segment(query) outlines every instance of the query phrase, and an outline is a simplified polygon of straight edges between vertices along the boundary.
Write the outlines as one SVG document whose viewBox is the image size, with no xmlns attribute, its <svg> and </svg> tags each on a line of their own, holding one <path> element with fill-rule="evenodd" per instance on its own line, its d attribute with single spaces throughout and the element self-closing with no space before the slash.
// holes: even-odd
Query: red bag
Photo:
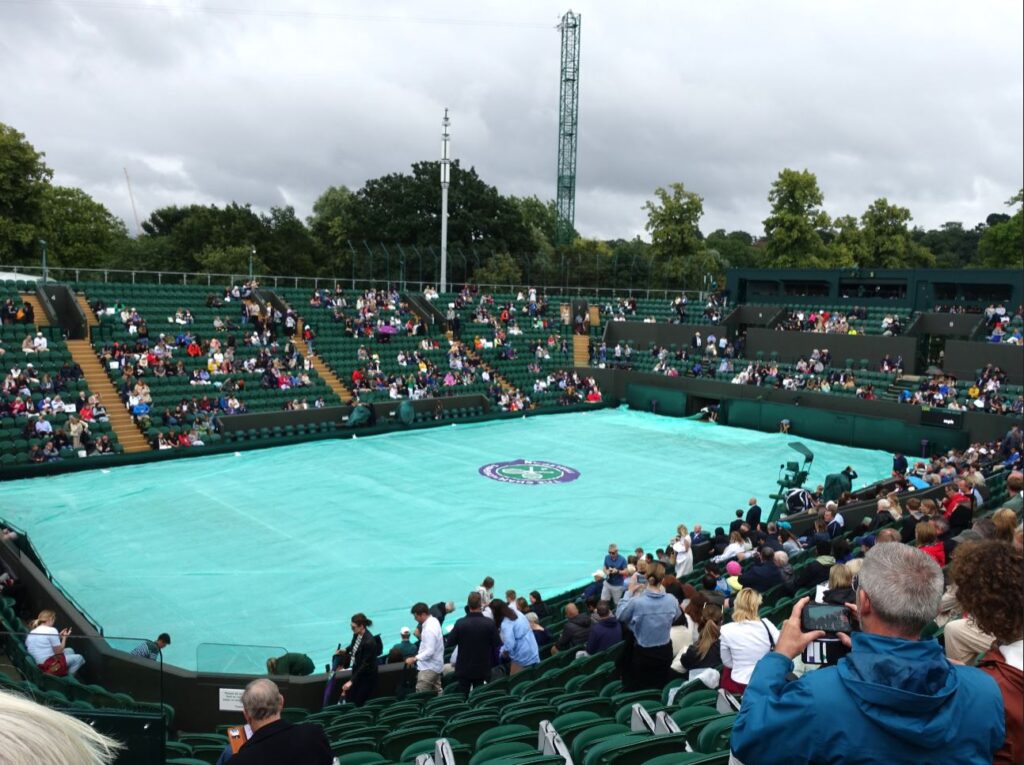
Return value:
<svg viewBox="0 0 1024 765">
<path fill-rule="evenodd" d="M 61 677 L 68 676 L 68 667 L 66 658 L 62 653 L 53 655 L 40 665 L 38 665 L 40 670 L 45 674 Z"/>
</svg>

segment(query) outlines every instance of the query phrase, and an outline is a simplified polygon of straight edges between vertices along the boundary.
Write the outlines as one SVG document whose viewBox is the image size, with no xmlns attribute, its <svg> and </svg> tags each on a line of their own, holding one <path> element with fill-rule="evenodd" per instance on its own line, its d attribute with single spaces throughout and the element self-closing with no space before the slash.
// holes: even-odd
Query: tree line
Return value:
<svg viewBox="0 0 1024 765">
<path fill-rule="evenodd" d="M 705 199 L 679 182 L 656 190 L 644 207 L 650 243 L 639 238 L 600 240 L 577 236 L 570 245 L 555 246 L 555 202 L 503 194 L 456 161 L 452 166 L 449 196 L 449 272 L 451 281 L 490 284 L 537 284 L 592 287 L 700 288 L 723 277 L 727 268 L 1017 268 L 1024 250 L 1024 191 L 1019 191 L 999 210 L 972 227 L 953 221 L 931 230 L 912 226 L 911 210 L 881 197 L 859 215 L 828 216 L 817 177 L 809 170 L 782 169 L 768 191 L 770 210 L 760 233 L 719 229 L 705 234 L 700 227 Z M 81 189 L 54 185 L 44 156 L 17 130 L 0 122 L 0 265 L 38 265 L 41 240 L 47 242 L 49 266 L 60 269 L 112 269 L 244 274 L 249 272 L 314 277 L 436 282 L 439 271 L 439 163 L 417 162 L 409 170 L 371 179 L 355 191 L 335 185 L 321 193 L 305 221 L 288 205 L 260 212 L 248 204 L 166 206 L 152 212 L 134 237 L 119 218 Z"/>
</svg>

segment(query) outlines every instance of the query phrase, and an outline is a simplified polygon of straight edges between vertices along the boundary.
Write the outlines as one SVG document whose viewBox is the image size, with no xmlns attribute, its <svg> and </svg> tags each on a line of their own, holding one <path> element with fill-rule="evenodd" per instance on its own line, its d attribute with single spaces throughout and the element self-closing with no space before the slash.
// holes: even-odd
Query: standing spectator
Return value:
<svg viewBox="0 0 1024 765">
<path fill-rule="evenodd" d="M 681 579 L 690 575 L 693 571 L 693 564 L 692 539 L 685 524 L 680 524 L 677 529 L 677 536 L 672 543 L 672 547 L 676 555 L 675 572 L 676 577 Z"/>
<path fill-rule="evenodd" d="M 502 654 L 507 655 L 510 661 L 509 674 L 514 675 L 526 668 L 539 663 L 539 653 L 536 640 L 525 616 L 520 616 L 502 601 L 494 600 L 491 605 L 494 621 L 500 632 L 503 646 Z"/>
<path fill-rule="evenodd" d="M 168 633 L 161 633 L 154 642 L 147 640 L 142 642 L 131 651 L 131 655 L 156 661 L 160 660 L 162 656 L 162 649 L 171 644 L 171 639 Z"/>
<path fill-rule="evenodd" d="M 666 594 L 662 585 L 665 574 L 664 565 L 654 564 L 648 568 L 645 579 L 631 583 L 628 597 L 624 598 L 616 612 L 617 619 L 629 628 L 633 640 L 628 644 L 621 661 L 623 688 L 627 691 L 662 688 L 667 680 L 673 656 L 670 635 L 672 625 L 679 613 L 679 602 L 672 596 Z"/>
<path fill-rule="evenodd" d="M 988 764 L 1005 741 L 1002 700 L 996 683 L 977 669 L 949 664 L 936 640 L 919 640 L 921 631 L 937 612 L 943 592 L 943 574 L 933 560 L 918 550 L 904 544 L 878 544 L 867 553 L 860 571 L 856 605 L 862 630 L 839 638 L 851 651 L 838 665 L 808 672 L 794 682 L 786 681 L 795 657 L 825 633 L 801 631 L 801 614 L 809 599 L 803 598 L 795 605 L 772 652 L 759 661 L 751 677 L 731 735 L 731 751 L 739 761 L 761 765 L 788 765 L 795 762 L 827 762 L 839 765 L 874 763 L 905 765 L 953 761 L 970 765 Z M 785 731 L 766 740 L 765 731 Z M 724 652 L 726 624 L 723 628 L 723 660 Z"/>
<path fill-rule="evenodd" d="M 1003 696 L 1006 731 L 1005 742 L 992 761 L 998 765 L 1014 765 L 1024 761 L 1024 590 L 1018 585 L 1024 578 L 1024 556 L 1008 544 L 996 541 L 968 542 L 958 549 L 952 564 L 953 577 L 957 584 L 957 596 L 960 603 L 972 616 L 981 631 L 994 637 L 994 643 L 979 661 L 978 667 L 995 680 Z"/>
<path fill-rule="evenodd" d="M 458 650 L 455 659 L 455 674 L 461 691 L 467 695 L 474 687 L 486 683 L 490 676 L 500 645 L 499 635 L 493 621 L 485 617 L 482 612 L 482 599 L 479 592 L 474 591 L 467 597 L 467 614 L 456 621 L 454 626 L 447 638 L 448 645 Z"/>
<path fill-rule="evenodd" d="M 745 521 L 748 526 L 752 529 L 756 529 L 758 525 L 761 521 L 762 509 L 759 505 L 757 500 L 755 497 L 751 497 L 748 501 L 748 509 Z"/>
<path fill-rule="evenodd" d="M 627 560 L 619 554 L 617 543 L 609 544 L 608 553 L 604 559 L 603 566 L 606 577 L 604 583 L 600 599 L 611 603 L 615 607 L 622 598 L 624 586 L 623 574 L 626 573 Z"/>
<path fill-rule="evenodd" d="M 420 626 L 420 639 L 417 654 L 406 659 L 406 665 L 415 665 L 418 671 L 415 691 L 420 692 L 432 691 L 439 694 L 441 690 L 441 681 L 444 663 L 444 642 L 439 620 L 430 614 L 429 606 L 422 602 L 414 605 L 410 611 Z"/>
<path fill-rule="evenodd" d="M 736 596 L 731 622 L 721 627 L 721 657 L 723 665 L 720 687 L 732 693 L 743 693 L 759 660 L 775 648 L 779 633 L 775 626 L 768 621 L 759 617 L 761 595 L 753 589 L 744 588 Z"/>
<path fill-rule="evenodd" d="M 455 605 L 453 601 L 448 601 L 446 602 L 439 602 L 430 607 L 430 614 L 438 620 L 439 624 L 443 624 L 447 615 L 455 611 Z"/>
<path fill-rule="evenodd" d="M 482 609 L 488 609 L 493 598 L 493 593 L 494 581 L 492 577 L 486 576 L 476 590 L 481 596 L 481 605 Z"/>
<path fill-rule="evenodd" d="M 342 687 L 342 693 L 346 702 L 358 706 L 363 705 L 375 692 L 378 679 L 378 668 L 377 657 L 382 651 L 381 640 L 369 631 L 373 621 L 361 613 L 356 613 L 351 620 L 353 638 L 346 652 L 347 656 L 351 657 L 352 669 L 351 677 Z"/>
</svg>

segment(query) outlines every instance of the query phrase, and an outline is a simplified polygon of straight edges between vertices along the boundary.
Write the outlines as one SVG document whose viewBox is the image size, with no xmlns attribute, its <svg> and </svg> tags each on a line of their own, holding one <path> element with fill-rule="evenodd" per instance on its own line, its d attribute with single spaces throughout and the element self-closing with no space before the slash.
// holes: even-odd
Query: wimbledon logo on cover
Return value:
<svg viewBox="0 0 1024 765">
<path fill-rule="evenodd" d="M 531 460 L 516 460 L 492 463 L 481 467 L 479 473 L 488 478 L 501 482 L 528 485 L 566 483 L 576 480 L 581 475 L 578 471 L 566 466 L 548 462 Z"/>
</svg>

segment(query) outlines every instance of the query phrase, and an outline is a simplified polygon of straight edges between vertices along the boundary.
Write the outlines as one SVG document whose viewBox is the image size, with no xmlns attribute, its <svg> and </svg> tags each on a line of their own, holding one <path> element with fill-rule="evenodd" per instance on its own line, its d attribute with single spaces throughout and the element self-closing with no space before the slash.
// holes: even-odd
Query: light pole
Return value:
<svg viewBox="0 0 1024 765">
<path fill-rule="evenodd" d="M 254 259 L 256 252 L 256 247 L 252 245 L 249 258 L 249 278 L 250 282 L 252 281 L 254 276 L 253 270 Z"/>
<path fill-rule="evenodd" d="M 440 293 L 447 292 L 447 241 L 448 207 L 448 192 L 450 181 L 450 135 L 448 131 L 450 123 L 446 107 L 442 124 L 442 148 L 440 166 L 440 175 L 442 195 L 441 200 L 441 260 Z"/>
<path fill-rule="evenodd" d="M 39 242 L 41 246 L 42 254 L 42 278 L 44 283 L 46 282 L 48 277 L 47 260 L 47 241 L 40 239 Z"/>
</svg>

